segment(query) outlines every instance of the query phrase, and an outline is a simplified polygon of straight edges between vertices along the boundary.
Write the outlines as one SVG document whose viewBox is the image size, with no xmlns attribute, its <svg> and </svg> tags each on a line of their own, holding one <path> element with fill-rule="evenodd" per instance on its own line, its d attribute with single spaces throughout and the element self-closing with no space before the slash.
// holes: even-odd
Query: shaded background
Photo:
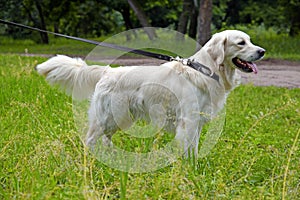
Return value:
<svg viewBox="0 0 300 200">
<path fill-rule="evenodd" d="M 277 32 L 286 34 L 292 37 L 299 35 L 300 31 L 300 0 L 192 0 L 103 0 L 99 1 L 93 0 L 77 0 L 73 1 L 69 0 L 54 1 L 48 0 L 0 0 L 0 6 L 1 10 L 0 15 L 2 19 L 9 20 L 40 28 L 47 30 L 79 37 L 98 37 L 110 35 L 126 30 L 145 26 L 162 27 L 167 27 L 189 35 L 203 45 L 210 37 L 213 32 L 224 29 L 241 25 L 252 26 L 261 26 L 266 29 L 273 29 Z M 7 35 L 17 38 L 31 38 L 40 43 L 49 43 L 49 39 L 46 33 L 33 33 L 30 31 L 8 26 L 0 26 L 0 35 Z M 146 32 L 151 40 L 156 37 L 155 32 Z M 129 40 L 137 35 L 133 34 L 126 37 Z"/>
</svg>

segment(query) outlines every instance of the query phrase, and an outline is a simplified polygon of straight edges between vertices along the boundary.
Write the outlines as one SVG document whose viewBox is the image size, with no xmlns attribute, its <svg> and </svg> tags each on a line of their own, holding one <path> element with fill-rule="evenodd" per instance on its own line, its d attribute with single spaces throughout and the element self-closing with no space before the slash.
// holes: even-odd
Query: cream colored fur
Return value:
<svg viewBox="0 0 300 200">
<path fill-rule="evenodd" d="M 91 105 L 89 111 L 90 127 L 86 137 L 86 144 L 93 148 L 100 137 L 103 137 L 103 141 L 110 143 L 111 136 L 119 129 L 125 129 L 131 126 L 134 120 L 142 118 L 160 128 L 166 128 L 176 134 L 175 138 L 183 147 L 186 154 L 189 150 L 197 155 L 199 135 L 203 124 L 216 115 L 224 106 L 228 93 L 239 84 L 240 78 L 236 71 L 236 67 L 232 62 L 232 58 L 237 57 L 247 61 L 254 61 L 261 57 L 257 53 L 261 48 L 252 44 L 248 35 L 240 31 L 230 30 L 215 34 L 202 49 L 190 58 L 208 67 L 220 77 L 219 82 L 187 66 L 175 61 L 166 63 L 160 66 L 136 66 L 112 68 L 108 66 L 89 66 L 79 58 L 75 59 L 60 55 L 52 58 L 36 67 L 39 74 L 44 75 L 50 84 L 57 84 L 75 98 L 80 99 L 91 98 Z M 245 45 L 237 45 L 241 41 L 245 41 Z"/>
</svg>

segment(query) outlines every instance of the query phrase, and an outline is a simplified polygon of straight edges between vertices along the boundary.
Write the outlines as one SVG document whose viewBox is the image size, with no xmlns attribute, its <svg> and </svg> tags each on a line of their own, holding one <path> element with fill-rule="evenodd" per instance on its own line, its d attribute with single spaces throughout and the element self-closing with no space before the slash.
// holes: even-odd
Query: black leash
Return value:
<svg viewBox="0 0 300 200">
<path fill-rule="evenodd" d="M 177 61 L 194 69 L 204 74 L 205 75 L 210 77 L 219 82 L 219 76 L 212 71 L 211 69 L 206 66 L 201 64 L 201 63 L 188 59 L 184 59 L 179 57 L 174 58 L 174 57 L 167 55 L 155 53 L 147 51 L 130 48 L 113 44 L 86 39 L 67 35 L 62 34 L 49 31 L 17 23 L 4 20 L 0 19 L 0 23 L 4 23 L 3 24 L 16 26 L 18 27 L 45 33 L 67 38 L 87 43 L 115 49 L 132 53 L 145 56 L 154 58 L 167 61 Z"/>
</svg>

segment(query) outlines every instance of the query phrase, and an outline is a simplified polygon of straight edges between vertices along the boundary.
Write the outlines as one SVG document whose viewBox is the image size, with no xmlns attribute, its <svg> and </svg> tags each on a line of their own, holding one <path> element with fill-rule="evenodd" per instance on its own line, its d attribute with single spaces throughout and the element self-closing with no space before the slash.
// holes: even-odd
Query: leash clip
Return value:
<svg viewBox="0 0 300 200">
<path fill-rule="evenodd" d="M 176 61 L 182 63 L 184 65 L 189 65 L 190 64 L 190 60 L 189 59 L 185 59 L 178 56 L 174 57 L 176 58 L 172 58 L 172 61 Z"/>
</svg>

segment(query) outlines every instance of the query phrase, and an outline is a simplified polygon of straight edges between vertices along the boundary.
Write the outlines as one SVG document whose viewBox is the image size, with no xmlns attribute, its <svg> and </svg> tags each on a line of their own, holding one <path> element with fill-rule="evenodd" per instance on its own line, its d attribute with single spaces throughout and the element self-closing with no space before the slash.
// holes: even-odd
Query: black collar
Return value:
<svg viewBox="0 0 300 200">
<path fill-rule="evenodd" d="M 188 59 L 184 59 L 179 57 L 173 58 L 174 61 L 176 61 L 180 62 L 184 65 L 186 65 L 198 71 L 207 76 L 219 82 L 219 76 L 208 67 L 196 61 Z"/>
<path fill-rule="evenodd" d="M 218 82 L 219 82 L 219 76 L 209 68 L 206 66 L 198 62 L 192 61 L 191 60 L 188 64 L 188 66 L 189 66 L 194 69 L 204 74 L 205 75 L 210 77 Z"/>
</svg>

